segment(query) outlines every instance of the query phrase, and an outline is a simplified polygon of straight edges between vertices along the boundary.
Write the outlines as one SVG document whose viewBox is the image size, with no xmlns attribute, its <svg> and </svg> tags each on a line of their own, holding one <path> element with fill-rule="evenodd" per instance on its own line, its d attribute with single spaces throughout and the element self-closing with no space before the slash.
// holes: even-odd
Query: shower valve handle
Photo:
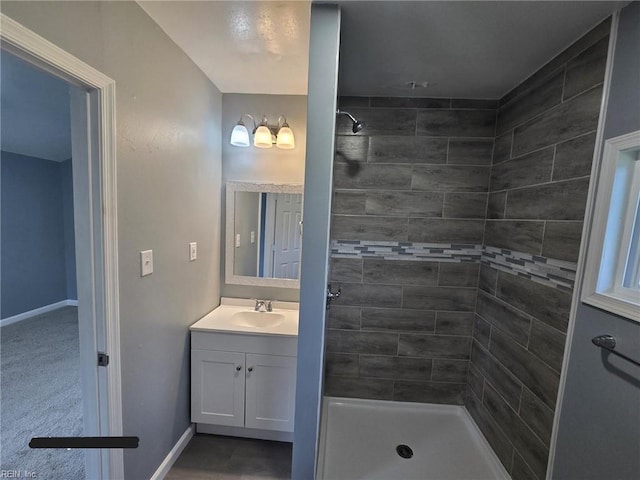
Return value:
<svg viewBox="0 0 640 480">
<path fill-rule="evenodd" d="M 327 294 L 326 309 L 328 310 L 330 307 L 332 300 L 336 299 L 336 298 L 340 297 L 341 293 L 341 288 L 340 286 L 336 292 L 332 292 L 331 288 L 331 284 L 328 284 L 327 289 Z"/>
<path fill-rule="evenodd" d="M 331 288 L 331 284 L 328 284 L 327 291 L 327 296 L 328 302 L 336 298 L 339 298 L 341 294 L 341 285 L 336 292 L 332 292 Z"/>
</svg>

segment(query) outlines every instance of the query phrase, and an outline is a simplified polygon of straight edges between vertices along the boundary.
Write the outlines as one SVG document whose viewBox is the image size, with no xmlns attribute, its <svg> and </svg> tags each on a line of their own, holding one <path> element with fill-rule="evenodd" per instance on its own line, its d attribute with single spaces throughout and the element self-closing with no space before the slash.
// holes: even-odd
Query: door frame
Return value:
<svg viewBox="0 0 640 480">
<path fill-rule="evenodd" d="M 93 380 L 91 387 L 95 387 L 95 395 L 90 395 L 97 401 L 96 436 L 122 436 L 122 412 L 119 316 L 119 295 L 117 233 L 116 146 L 115 113 L 115 81 L 0 12 L 0 38 L 2 49 L 45 71 L 87 91 L 94 100 L 91 105 L 98 110 L 94 116 L 85 118 L 87 129 L 87 151 L 91 153 L 84 178 L 90 182 L 84 186 L 89 194 L 89 205 L 81 219 L 89 235 L 82 247 L 91 255 L 91 276 L 88 289 L 93 297 L 88 300 L 94 339 L 89 339 L 95 347 L 99 348 L 109 355 L 109 366 L 99 370 L 97 366 L 97 351 L 92 352 L 94 364 L 81 361 L 81 375 Z M 124 479 L 123 449 L 96 450 L 94 456 L 89 456 L 88 466 L 100 473 L 101 479 Z"/>
<path fill-rule="evenodd" d="M 275 227 L 276 221 L 276 206 L 277 204 L 276 200 L 278 193 L 273 193 L 272 195 L 266 194 L 265 211 L 265 228 L 264 237 L 265 241 L 264 250 L 264 254 L 262 259 L 263 265 L 264 277 L 273 278 L 274 262 L 274 250 L 276 231 Z M 259 215 L 263 215 L 261 211 Z"/>
</svg>

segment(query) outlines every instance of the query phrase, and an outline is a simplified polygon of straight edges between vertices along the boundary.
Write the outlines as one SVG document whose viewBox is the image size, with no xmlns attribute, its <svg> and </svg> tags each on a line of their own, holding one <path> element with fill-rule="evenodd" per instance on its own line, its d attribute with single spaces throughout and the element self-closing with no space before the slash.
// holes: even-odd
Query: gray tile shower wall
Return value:
<svg viewBox="0 0 640 480">
<path fill-rule="evenodd" d="M 495 130 L 497 101 L 452 99 L 341 97 L 338 105 L 368 125 L 360 134 L 352 135 L 350 121 L 342 116 L 338 117 L 332 215 L 331 281 L 342 286 L 342 296 L 334 302 L 328 314 L 325 394 L 338 396 L 434 403 L 464 404 L 476 299 Z"/>
<path fill-rule="evenodd" d="M 367 129 L 354 136 L 347 118 L 338 117 L 331 233 L 331 281 L 342 286 L 343 294 L 328 312 L 325 389 L 326 395 L 431 403 L 464 404 L 514 480 L 545 477 L 585 207 L 602 93 L 610 23 L 607 19 L 498 101 L 422 98 L 340 97 L 339 106 L 367 123 Z"/>
<path fill-rule="evenodd" d="M 610 21 L 606 20 L 555 58 L 499 101 L 495 143 L 490 177 L 487 219 L 484 231 L 484 246 L 477 299 L 465 405 L 514 479 L 545 479 L 552 427 L 566 338 L 575 268 L 579 249 L 604 78 Z"/>
</svg>

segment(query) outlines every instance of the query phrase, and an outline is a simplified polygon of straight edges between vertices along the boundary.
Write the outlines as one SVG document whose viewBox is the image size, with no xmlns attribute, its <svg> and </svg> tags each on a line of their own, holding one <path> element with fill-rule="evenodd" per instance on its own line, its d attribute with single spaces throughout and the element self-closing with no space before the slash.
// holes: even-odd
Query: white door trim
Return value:
<svg viewBox="0 0 640 480">
<path fill-rule="evenodd" d="M 115 123 L 115 81 L 0 12 L 0 37 L 2 48 L 51 73 L 85 89 L 92 89 L 96 92 L 98 107 L 98 136 L 96 140 L 99 168 L 95 174 L 100 185 L 101 199 L 92 198 L 92 212 L 102 212 L 102 218 L 92 218 L 100 234 L 99 238 L 95 238 L 92 247 L 93 258 L 102 259 L 101 265 L 97 265 L 94 295 L 104 300 L 95 311 L 94 321 L 102 326 L 105 333 L 104 343 L 111 362 L 105 370 L 106 378 L 106 392 L 101 392 L 100 399 L 107 402 L 107 408 L 100 411 L 108 414 L 105 425 L 101 426 L 101 435 L 122 436 L 122 420 L 119 309 L 117 231 L 116 150 Z M 108 463 L 103 463 L 103 475 L 110 479 L 124 478 L 122 449 L 108 450 Z"/>
</svg>

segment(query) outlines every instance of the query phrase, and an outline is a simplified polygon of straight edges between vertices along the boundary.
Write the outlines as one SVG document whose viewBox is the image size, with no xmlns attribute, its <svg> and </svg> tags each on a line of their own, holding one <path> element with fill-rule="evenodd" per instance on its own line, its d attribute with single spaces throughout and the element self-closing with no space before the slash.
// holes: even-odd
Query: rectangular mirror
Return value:
<svg viewBox="0 0 640 480">
<path fill-rule="evenodd" d="M 225 255 L 225 283 L 230 284 L 299 288 L 299 279 L 302 237 L 303 185 L 236 182 L 228 182 L 226 186 L 226 232 Z"/>
</svg>

